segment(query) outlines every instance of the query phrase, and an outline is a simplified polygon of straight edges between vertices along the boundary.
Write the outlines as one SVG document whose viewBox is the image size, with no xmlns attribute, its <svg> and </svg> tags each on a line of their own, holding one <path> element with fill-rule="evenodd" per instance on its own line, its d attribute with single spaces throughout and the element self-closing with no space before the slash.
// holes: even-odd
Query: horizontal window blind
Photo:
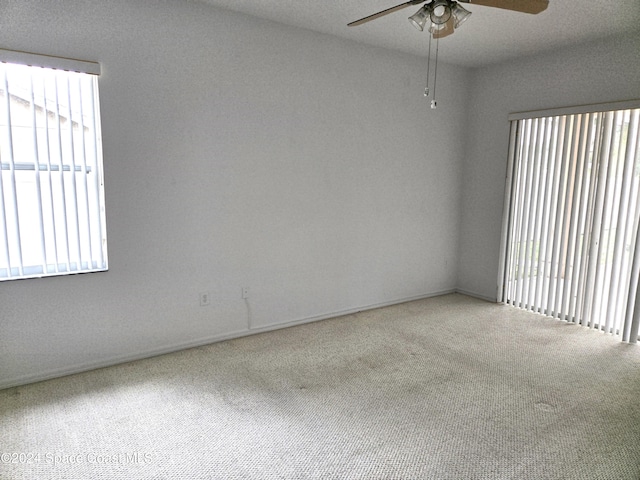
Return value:
<svg viewBox="0 0 640 480">
<path fill-rule="evenodd" d="M 0 182 L 0 280 L 107 270 L 107 260 L 101 141 L 97 76 L 93 74 L 100 71 L 94 63 L 40 56 L 0 50 Z M 22 61 L 30 65 L 15 64 L 10 61 Z M 70 71 L 84 68 L 90 71 Z"/>
<path fill-rule="evenodd" d="M 609 111 L 593 111 L 538 117 L 531 115 L 512 120 L 512 128 L 504 222 L 500 287 L 500 300 L 511 305 L 621 336 L 626 341 L 637 342 L 639 309 L 635 306 L 640 266 L 638 228 L 640 217 L 640 108 L 626 108 Z"/>
</svg>

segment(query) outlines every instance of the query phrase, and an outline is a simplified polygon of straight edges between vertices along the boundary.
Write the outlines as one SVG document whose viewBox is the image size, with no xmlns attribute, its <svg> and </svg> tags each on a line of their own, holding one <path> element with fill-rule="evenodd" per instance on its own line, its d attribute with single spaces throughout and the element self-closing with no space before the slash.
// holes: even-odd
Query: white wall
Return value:
<svg viewBox="0 0 640 480">
<path fill-rule="evenodd" d="M 103 273 L 0 283 L 0 387 L 17 384 L 249 332 L 248 323 L 259 329 L 452 290 L 456 287 L 461 165 L 464 146 L 457 142 L 457 131 L 465 125 L 466 95 L 452 96 L 468 90 L 466 70 L 442 64 L 439 69 L 439 109 L 433 112 L 422 97 L 426 60 L 365 46 L 184 1 L 134 0 L 28 0 L 3 3 L 0 19 L 0 48 L 100 61 L 104 75 L 100 77 L 110 271 Z M 211 292 L 211 306 L 199 307 L 199 292 Z M 241 299 L 241 285 L 251 288 L 248 303 Z"/>
<path fill-rule="evenodd" d="M 458 277 L 459 290 L 490 299 L 496 299 L 500 234 L 501 228 L 509 134 L 508 114 L 514 112 L 627 100 L 640 98 L 640 35 L 632 35 L 559 50 L 552 53 L 473 71 L 471 77 L 469 121 L 463 170 Z"/>
</svg>

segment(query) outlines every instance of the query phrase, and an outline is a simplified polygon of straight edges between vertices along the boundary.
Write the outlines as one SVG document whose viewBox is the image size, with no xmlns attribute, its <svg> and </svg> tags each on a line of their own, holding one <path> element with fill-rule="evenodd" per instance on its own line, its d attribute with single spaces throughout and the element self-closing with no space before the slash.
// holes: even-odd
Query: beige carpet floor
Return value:
<svg viewBox="0 0 640 480">
<path fill-rule="evenodd" d="M 374 310 L 221 343 L 44 382 L 0 391 L 0 479 L 11 479 L 483 479 L 640 480 L 640 347 L 621 343 L 616 339 L 584 328 L 507 307 L 453 294 Z"/>
</svg>

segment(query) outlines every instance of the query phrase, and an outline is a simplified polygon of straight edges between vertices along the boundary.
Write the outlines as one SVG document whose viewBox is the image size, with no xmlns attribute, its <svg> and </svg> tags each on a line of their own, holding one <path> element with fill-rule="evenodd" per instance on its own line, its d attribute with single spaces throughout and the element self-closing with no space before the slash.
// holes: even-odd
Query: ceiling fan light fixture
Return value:
<svg viewBox="0 0 640 480">
<path fill-rule="evenodd" d="M 445 24 L 449 20 L 452 14 L 451 8 L 448 0 L 435 0 L 430 4 L 431 6 L 430 18 L 433 23 L 438 25 Z"/>
<path fill-rule="evenodd" d="M 471 12 L 470 12 L 461 6 L 456 2 L 453 2 L 452 10 L 452 14 L 454 17 L 454 27 L 456 28 L 467 20 L 471 16 Z"/>
<path fill-rule="evenodd" d="M 409 19 L 412 25 L 418 30 L 423 31 L 426 24 L 430 17 L 430 4 L 427 4 L 422 7 L 413 15 Z"/>
</svg>

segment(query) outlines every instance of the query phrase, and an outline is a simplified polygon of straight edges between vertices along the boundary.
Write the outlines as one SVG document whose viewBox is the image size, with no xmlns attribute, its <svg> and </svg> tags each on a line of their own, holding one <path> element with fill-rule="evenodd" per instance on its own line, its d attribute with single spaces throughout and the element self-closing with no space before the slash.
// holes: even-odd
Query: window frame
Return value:
<svg viewBox="0 0 640 480">
<path fill-rule="evenodd" d="M 16 69 L 31 70 L 27 75 L 32 85 L 24 87 L 30 95 L 27 100 L 32 117 L 30 125 L 21 127 L 32 132 L 33 156 L 25 154 L 26 147 L 16 147 L 13 142 L 14 129 L 19 128 L 18 119 L 11 114 L 11 105 L 20 100 L 2 72 L 3 104 L 0 109 L 3 114 L 1 135 L 6 158 L 0 160 L 0 215 L 0 281 L 5 281 L 107 271 L 108 265 L 102 142 L 98 80 L 101 70 L 99 63 L 81 60 L 0 49 L 0 63 L 19 65 Z M 30 236 L 21 234 L 23 219 L 37 228 L 41 240 L 33 239 L 34 228 L 30 229 Z M 45 74 L 56 78 L 54 87 L 44 79 Z M 59 90 L 65 88 L 69 99 L 58 98 Z M 49 147 L 50 139 L 58 148 L 57 157 Z M 57 126 L 50 127 L 46 117 L 53 117 L 57 122 Z M 15 179 L 33 171 L 33 178 Z M 75 212 L 67 207 L 66 203 L 71 198 Z M 55 172 L 59 186 L 54 187 L 52 177 Z M 42 91 L 33 86 L 36 81 L 41 82 Z M 26 261 L 22 251 L 25 245 L 28 252 Z M 66 120 L 65 132 L 61 127 L 61 119 Z M 58 80 L 66 81 L 66 86 L 59 87 Z M 42 135 L 46 140 L 46 149 L 42 148 Z M 36 92 L 42 96 L 37 106 Z M 58 239 L 63 239 L 64 247 L 58 245 Z M 41 175 L 49 182 L 40 182 Z M 24 186 L 35 181 L 34 187 Z M 75 250 L 73 257 L 70 250 L 73 246 Z M 36 256 L 40 261 L 34 263 Z"/>
</svg>

